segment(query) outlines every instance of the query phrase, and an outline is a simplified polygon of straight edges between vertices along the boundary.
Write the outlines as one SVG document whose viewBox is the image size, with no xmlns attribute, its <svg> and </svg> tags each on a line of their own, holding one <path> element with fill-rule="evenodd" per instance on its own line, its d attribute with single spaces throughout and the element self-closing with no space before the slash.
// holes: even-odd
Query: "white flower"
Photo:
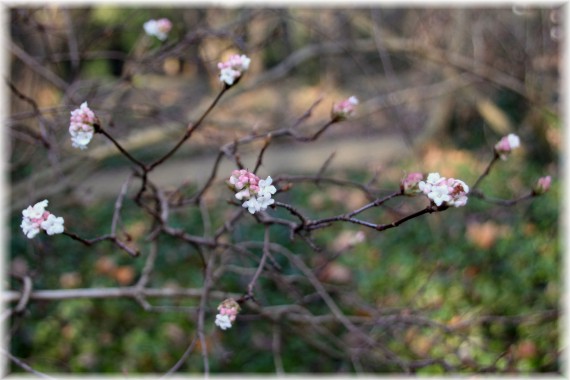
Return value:
<svg viewBox="0 0 570 380">
<path fill-rule="evenodd" d="M 430 173 L 427 178 L 425 182 L 424 181 L 420 181 L 418 185 L 419 189 L 426 194 L 428 194 L 431 192 L 432 186 L 437 184 L 441 179 L 439 173 Z"/>
<path fill-rule="evenodd" d="M 236 199 L 241 200 L 245 198 L 245 199 L 249 199 L 251 195 L 249 189 L 245 189 L 235 194 Z"/>
<path fill-rule="evenodd" d="M 86 131 L 70 130 L 72 145 L 74 148 L 78 148 L 82 150 L 86 149 L 94 134 L 94 130 L 92 127 L 91 130 Z"/>
<path fill-rule="evenodd" d="M 439 173 L 435 172 L 437 173 L 430 173 L 427 178 L 427 183 L 434 185 L 438 184 L 438 182 L 442 179 Z"/>
<path fill-rule="evenodd" d="M 266 210 L 268 206 L 272 205 L 275 201 L 270 197 L 262 196 L 264 197 L 258 197 L 257 199 L 257 203 L 259 206 L 260 210 Z"/>
<path fill-rule="evenodd" d="M 238 71 L 234 70 L 231 68 L 222 68 L 220 72 L 220 79 L 221 81 L 226 83 L 229 85 L 233 85 L 234 82 L 236 78 L 237 78 L 242 74 Z"/>
<path fill-rule="evenodd" d="M 37 203 L 33 206 L 29 206 L 24 210 L 22 212 L 23 216 L 26 218 L 34 219 L 41 218 L 43 215 L 48 204 L 48 200 L 44 200 L 42 201 Z"/>
<path fill-rule="evenodd" d="M 469 192 L 469 186 L 464 182 L 460 180 L 450 178 L 448 181 L 449 190 L 451 199 L 447 202 L 449 206 L 460 207 L 466 205 L 468 200 L 467 195 Z"/>
<path fill-rule="evenodd" d="M 223 330 L 225 330 L 232 327 L 230 316 L 226 315 L 218 314 L 216 316 L 215 324 Z"/>
<path fill-rule="evenodd" d="M 511 149 L 513 149 L 518 148 L 520 145 L 520 139 L 517 135 L 513 134 L 509 134 L 507 137 Z"/>
<path fill-rule="evenodd" d="M 442 184 L 444 185 L 432 186 L 431 191 L 427 194 L 430 199 L 432 199 L 435 204 L 439 207 L 443 202 L 447 202 L 451 200 L 451 198 L 449 195 L 449 190 L 447 186 L 448 185 Z"/>
<path fill-rule="evenodd" d="M 250 58 L 245 55 L 241 55 L 240 57 L 241 63 L 241 71 L 245 71 L 248 70 L 251 60 Z"/>
<path fill-rule="evenodd" d="M 271 198 L 272 195 L 276 193 L 276 188 L 272 184 L 272 179 L 269 175 L 265 180 L 260 180 L 259 183 L 259 189 L 258 196 Z"/>
<path fill-rule="evenodd" d="M 30 239 L 34 238 L 40 231 L 39 224 L 37 223 L 32 222 L 30 219 L 24 218 L 20 226 L 21 227 L 24 234 Z"/>
<path fill-rule="evenodd" d="M 261 210 L 261 206 L 259 202 L 258 203 L 258 198 L 254 197 L 246 201 L 242 204 L 242 207 L 247 208 L 250 213 L 253 214 Z"/>
<path fill-rule="evenodd" d="M 55 215 L 51 214 L 47 217 L 47 219 L 41 223 L 41 227 L 46 231 L 48 235 L 52 235 L 62 233 L 64 230 L 64 219 L 61 217 L 56 217 Z"/>
<path fill-rule="evenodd" d="M 163 42 L 168 37 L 168 33 L 172 27 L 172 23 L 168 19 L 165 18 L 157 20 L 152 19 L 144 23 L 143 27 L 148 36 L 154 36 Z"/>
</svg>

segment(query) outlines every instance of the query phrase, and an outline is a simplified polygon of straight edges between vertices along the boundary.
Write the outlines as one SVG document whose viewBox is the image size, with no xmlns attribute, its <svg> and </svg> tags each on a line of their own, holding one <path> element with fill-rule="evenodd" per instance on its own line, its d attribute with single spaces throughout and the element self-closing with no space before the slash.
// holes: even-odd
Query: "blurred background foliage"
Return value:
<svg viewBox="0 0 570 380">
<path fill-rule="evenodd" d="M 366 317 L 379 314 L 394 318 L 375 326 L 370 334 L 405 359 L 443 359 L 460 372 L 559 372 L 558 317 L 561 289 L 560 202 L 559 157 L 562 147 L 562 122 L 559 109 L 561 12 L 556 8 L 510 7 L 491 9 L 366 8 L 202 9 L 168 7 L 147 9 L 101 5 L 63 8 L 57 6 L 9 8 L 11 48 L 10 82 L 18 91 L 10 91 L 9 144 L 10 233 L 5 289 L 19 290 L 22 284 L 11 274 L 32 276 L 35 290 L 133 286 L 142 272 L 144 259 L 133 259 L 106 242 L 87 248 L 63 236 L 26 239 L 19 229 L 22 208 L 49 196 L 51 211 L 66 218 L 66 227 L 89 238 L 108 233 L 118 192 L 129 171 L 128 163 L 108 142 L 96 138 L 86 153 L 71 150 L 67 135 L 69 112 L 86 99 L 110 130 L 140 159 L 149 160 L 168 149 L 188 123 L 203 111 L 219 88 L 216 63 L 230 52 L 243 52 L 252 57 L 252 68 L 157 180 L 171 191 L 188 182 L 187 194 L 201 184 L 212 169 L 209 159 L 221 145 L 252 132 L 289 126 L 321 96 L 323 100 L 302 128 L 310 132 L 326 121 L 333 101 L 354 94 L 362 101 L 357 118 L 329 130 L 315 145 L 274 140 L 261 171 L 274 177 L 283 174 L 314 174 L 331 153 L 337 153 L 326 175 L 375 185 L 379 195 L 396 190 L 405 172 L 438 172 L 474 183 L 492 156 L 492 145 L 505 133 L 518 133 L 524 146 L 507 160 L 499 162 L 480 187 L 488 195 L 509 200 L 527 192 L 541 175 L 553 175 L 553 188 L 544 196 L 506 207 L 471 198 L 466 207 L 415 219 L 386 232 L 363 231 L 364 241 L 354 242 L 358 227 L 338 223 L 313 235 L 324 252 L 310 257 L 305 242 L 289 239 L 287 229 L 272 228 L 272 238 L 291 252 L 300 253 L 347 315 Z M 146 311 L 131 299 L 79 299 L 31 302 L 23 313 L 11 316 L 7 329 L 10 352 L 41 372 L 106 373 L 165 373 L 179 360 L 196 328 L 196 297 L 152 299 L 153 311 Z M 377 360 L 379 353 L 369 349 L 350 361 L 340 348 L 358 344 L 358 339 L 333 322 L 324 325 L 336 334 L 328 341 L 311 338 L 319 327 L 307 322 L 284 319 L 276 323 L 245 306 L 234 328 L 223 332 L 213 326 L 216 303 L 211 302 L 206 324 L 210 369 L 216 373 L 273 373 L 276 369 L 274 338 L 280 336 L 280 366 L 284 372 L 399 372 L 398 366 Z M 193 246 L 162 236 L 150 288 L 201 288 L 202 264 Z M 295 183 L 291 190 L 276 197 L 316 218 L 353 210 L 368 202 L 359 190 L 326 184 Z M 282 255 L 275 258 L 300 294 L 294 300 L 267 276 L 261 276 L 256 295 L 264 307 L 298 303 L 318 315 L 329 311 L 310 285 Z M 142 250 L 152 221 L 127 196 L 121 217 L 124 231 Z M 229 195 L 222 181 L 228 172 L 220 171 L 217 185 L 206 197 L 212 226 L 220 226 L 229 215 Z M 366 212 L 369 219 L 386 223 L 424 206 L 425 199 L 398 199 L 382 209 Z M 204 224 L 199 210 L 180 209 L 172 214 L 171 225 L 196 234 L 203 234 Z M 174 27 L 165 43 L 144 35 L 142 26 L 149 18 L 169 17 Z M 226 292 L 243 293 L 251 274 L 229 271 L 214 288 Z M 230 237 L 236 241 L 263 242 L 263 226 L 252 222 L 237 225 Z M 204 370 L 199 346 L 180 369 L 196 375 Z M 226 264 L 255 269 L 255 259 L 229 256 Z M 416 371 L 434 375 L 445 370 L 439 363 L 426 364 Z M 251 165 L 259 147 L 243 147 L 244 162 Z M 288 219 L 292 216 L 280 209 L 270 212 Z M 9 371 L 23 371 L 13 363 Z"/>
</svg>

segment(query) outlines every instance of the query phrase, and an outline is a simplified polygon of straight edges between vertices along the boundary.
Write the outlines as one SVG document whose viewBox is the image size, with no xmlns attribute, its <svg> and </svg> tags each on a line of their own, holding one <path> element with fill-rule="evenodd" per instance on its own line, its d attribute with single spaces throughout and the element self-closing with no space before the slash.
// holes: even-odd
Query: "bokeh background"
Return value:
<svg viewBox="0 0 570 380">
<path fill-rule="evenodd" d="M 323 252 L 315 255 L 301 240 L 289 241 L 286 228 L 273 237 L 288 250 L 300 254 L 343 311 L 399 357 L 414 364 L 407 371 L 422 373 L 551 373 L 560 371 L 561 249 L 559 231 L 561 188 L 559 166 L 563 134 L 560 100 L 561 43 L 564 29 L 559 7 L 428 8 L 318 7 L 312 8 L 144 8 L 101 5 L 73 7 L 48 6 L 7 8 L 9 76 L 5 82 L 10 112 L 4 123 L 8 163 L 9 235 L 4 296 L 15 306 L 23 275 L 32 279 L 34 290 L 132 287 L 143 272 L 145 257 L 134 259 L 106 242 L 88 248 L 63 236 L 27 239 L 19 229 L 22 208 L 48 197 L 51 211 L 66 218 L 66 227 L 88 238 L 108 233 L 116 198 L 132 166 L 107 140 L 98 135 L 84 153 L 72 148 L 68 136 L 69 112 L 86 100 L 110 132 L 139 159 L 150 162 L 173 146 L 190 121 L 200 116 L 221 88 L 216 64 L 233 52 L 251 56 L 251 68 L 236 87 L 232 88 L 188 143 L 150 178 L 169 191 L 187 187 L 189 193 L 207 180 L 220 147 L 246 135 L 291 126 L 319 100 L 300 128 L 305 133 L 314 132 L 328 120 L 333 102 L 355 94 L 360 101 L 357 116 L 334 126 L 312 144 L 277 138 L 266 151 L 261 172 L 265 175 L 315 175 L 327 161 L 327 176 L 369 185 L 380 195 L 397 189 L 405 172 L 436 172 L 473 184 L 492 157 L 494 144 L 507 133 L 520 135 L 522 148 L 500 162 L 480 186 L 487 195 L 510 200 L 527 193 L 541 175 L 553 176 L 552 190 L 543 196 L 505 207 L 472 197 L 466 207 L 416 219 L 383 233 L 339 223 L 314 235 Z M 24 311 L 6 317 L 5 349 L 38 371 L 72 373 L 165 373 L 180 359 L 196 329 L 196 296 L 154 298 L 149 311 L 130 298 L 78 298 L 30 301 Z M 207 350 L 212 373 L 400 373 L 400 365 L 382 359 L 382 350 L 370 348 L 327 315 L 328 309 L 310 283 L 284 261 L 282 278 L 297 296 L 283 292 L 282 284 L 262 275 L 257 292 L 260 308 L 244 308 L 235 327 L 225 332 L 214 327 L 215 301 L 209 303 L 205 348 L 199 344 L 179 370 L 195 374 L 205 371 L 201 350 Z M 201 262 L 193 247 L 173 238 L 162 238 L 151 282 L 156 289 L 202 288 Z M 315 218 L 351 211 L 368 202 L 364 193 L 351 187 L 301 182 L 276 199 L 295 205 Z M 227 260 L 227 272 L 212 289 L 223 294 L 243 293 L 258 261 L 241 257 Z M 132 199 L 134 183 L 123 204 L 122 229 L 147 256 L 146 239 L 152 227 Z M 204 197 L 214 227 L 228 219 L 228 192 L 223 182 L 234 166 L 224 160 L 212 190 Z M 405 198 L 367 215 L 374 220 L 391 221 L 418 209 L 423 200 Z M 199 209 L 181 209 L 171 215 L 173 225 L 188 231 L 202 231 L 205 225 Z M 168 17 L 174 26 L 165 42 L 146 36 L 142 26 L 148 19 Z M 263 242 L 263 229 L 252 221 L 235 228 L 231 238 L 240 241 Z M 240 156 L 245 165 L 252 168 L 262 143 L 241 147 Z M 282 305 L 303 307 L 309 314 L 275 312 Z M 24 371 L 10 361 L 8 372 Z"/>
</svg>

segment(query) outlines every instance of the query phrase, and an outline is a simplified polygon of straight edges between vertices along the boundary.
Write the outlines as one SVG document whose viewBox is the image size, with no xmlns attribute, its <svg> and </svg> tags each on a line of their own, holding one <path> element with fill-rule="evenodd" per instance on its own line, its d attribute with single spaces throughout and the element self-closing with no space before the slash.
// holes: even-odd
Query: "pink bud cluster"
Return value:
<svg viewBox="0 0 570 380">
<path fill-rule="evenodd" d="M 419 183 L 424 179 L 424 175 L 418 172 L 414 172 L 407 175 L 401 182 L 400 188 L 403 194 L 405 195 L 412 196 L 423 192 L 419 189 Z"/>
<path fill-rule="evenodd" d="M 351 97 L 333 105 L 331 113 L 331 118 L 334 120 L 344 120 L 352 116 L 355 112 L 356 107 L 359 103 L 358 99 L 354 96 Z"/>
<path fill-rule="evenodd" d="M 81 149 L 85 149 L 91 140 L 95 132 L 95 125 L 99 123 L 98 119 L 90 108 L 88 107 L 87 102 L 83 102 L 80 107 L 71 112 L 69 132 L 70 133 L 73 147 Z"/>
<path fill-rule="evenodd" d="M 152 19 L 144 23 L 143 27 L 147 35 L 155 37 L 162 41 L 167 40 L 168 34 L 172 28 L 172 24 L 170 20 L 166 18 L 162 18 L 158 20 Z"/>
<path fill-rule="evenodd" d="M 551 176 L 546 176 L 538 179 L 533 190 L 534 194 L 539 195 L 546 193 L 550 188 L 551 184 Z"/>
<path fill-rule="evenodd" d="M 272 179 L 269 175 L 265 180 L 261 180 L 257 175 L 244 169 L 239 170 L 234 170 L 228 182 L 231 187 L 236 191 L 235 197 L 239 200 L 245 200 L 242 206 L 248 209 L 248 210 L 252 215 L 256 212 L 265 210 L 270 205 L 274 203 L 272 195 L 276 193 L 276 188 L 272 184 Z"/>
<path fill-rule="evenodd" d="M 232 323 L 235 321 L 236 317 L 240 310 L 239 305 L 234 299 L 230 298 L 225 300 L 219 305 L 217 309 L 219 312 L 216 316 L 215 324 L 223 330 L 225 330 L 232 327 Z"/>
<path fill-rule="evenodd" d="M 227 61 L 218 63 L 218 69 L 220 69 L 220 80 L 225 83 L 229 86 L 233 85 L 241 76 L 244 72 L 248 70 L 251 59 L 244 55 L 240 55 L 242 56 L 236 54 L 231 56 Z"/>
<path fill-rule="evenodd" d="M 514 134 L 510 134 L 503 137 L 495 146 L 495 152 L 502 158 L 500 159 L 506 160 L 507 156 L 510 154 L 512 150 L 520 146 L 520 140 L 518 136 Z"/>
<path fill-rule="evenodd" d="M 457 179 L 441 177 L 439 173 L 430 173 L 428 176 L 426 181 L 420 181 L 418 185 L 419 189 L 438 207 L 444 204 L 448 206 L 460 207 L 466 205 L 468 199 L 469 187 L 462 181 Z"/>
<path fill-rule="evenodd" d="M 22 228 L 24 234 L 30 239 L 36 236 L 40 231 L 40 229 L 44 229 L 48 235 L 52 235 L 62 233 L 64 230 L 64 219 L 61 217 L 57 217 L 45 209 L 48 204 L 48 200 L 44 200 L 37 203 L 33 206 L 29 206 L 22 211 L 23 219 L 20 227 Z"/>
</svg>

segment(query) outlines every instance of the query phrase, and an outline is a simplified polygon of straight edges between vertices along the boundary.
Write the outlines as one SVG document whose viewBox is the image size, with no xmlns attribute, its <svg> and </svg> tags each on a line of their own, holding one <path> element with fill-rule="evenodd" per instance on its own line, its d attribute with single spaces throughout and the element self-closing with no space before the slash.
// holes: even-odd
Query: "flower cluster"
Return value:
<svg viewBox="0 0 570 380">
<path fill-rule="evenodd" d="M 171 29 L 172 28 L 172 24 L 170 20 L 165 18 L 160 18 L 162 19 L 156 20 L 152 19 L 144 23 L 143 27 L 148 36 L 154 36 L 162 41 L 166 40 Z"/>
<path fill-rule="evenodd" d="M 52 235 L 62 233 L 64 230 L 64 219 L 61 217 L 57 217 L 45 209 L 48 204 L 48 200 L 44 200 L 37 203 L 33 206 L 29 206 L 22 211 L 23 219 L 20 227 L 22 228 L 24 234 L 31 239 L 37 235 L 40 231 L 40 228 L 45 230 L 48 235 Z"/>
<path fill-rule="evenodd" d="M 414 172 L 407 175 L 401 182 L 400 187 L 403 195 L 413 196 L 422 192 L 419 187 L 419 183 L 424 179 L 424 175 L 418 172 Z"/>
<path fill-rule="evenodd" d="M 276 188 L 272 184 L 272 179 L 269 175 L 265 180 L 261 180 L 258 176 L 244 169 L 239 170 L 234 170 L 229 180 L 229 184 L 236 192 L 235 197 L 239 200 L 245 200 L 242 206 L 248 209 L 248 210 L 252 215 L 256 212 L 265 210 L 270 205 L 274 203 L 272 195 L 276 193 Z"/>
<path fill-rule="evenodd" d="M 244 55 L 240 55 L 242 56 L 236 54 L 231 56 L 227 61 L 218 63 L 218 69 L 220 69 L 220 80 L 225 83 L 229 86 L 233 85 L 249 67 L 251 59 Z"/>
<path fill-rule="evenodd" d="M 236 317 L 240 310 L 239 305 L 234 299 L 230 298 L 225 300 L 219 305 L 217 309 L 219 312 L 216 316 L 215 324 L 223 330 L 233 327 L 231 323 L 235 321 Z"/>
<path fill-rule="evenodd" d="M 95 131 L 95 125 L 99 125 L 99 120 L 88 106 L 86 101 L 80 107 L 71 112 L 69 132 L 70 133 L 73 147 L 81 149 L 85 149 L 91 140 Z"/>
<path fill-rule="evenodd" d="M 420 181 L 418 185 L 420 190 L 429 197 L 431 201 L 438 207 L 444 204 L 448 206 L 453 206 L 458 207 L 466 205 L 468 199 L 467 195 L 469 191 L 469 187 L 462 181 L 457 179 L 441 177 L 439 173 L 430 173 L 428 176 L 426 181 Z"/>
<path fill-rule="evenodd" d="M 510 134 L 503 137 L 495 146 L 495 151 L 501 158 L 501 159 L 505 160 L 512 150 L 520 146 L 520 140 L 518 136 L 514 134 Z"/>
<path fill-rule="evenodd" d="M 338 121 L 346 119 L 354 114 L 356 107 L 359 102 L 355 96 L 351 96 L 351 97 L 333 105 L 331 113 L 331 118 Z"/>
</svg>

